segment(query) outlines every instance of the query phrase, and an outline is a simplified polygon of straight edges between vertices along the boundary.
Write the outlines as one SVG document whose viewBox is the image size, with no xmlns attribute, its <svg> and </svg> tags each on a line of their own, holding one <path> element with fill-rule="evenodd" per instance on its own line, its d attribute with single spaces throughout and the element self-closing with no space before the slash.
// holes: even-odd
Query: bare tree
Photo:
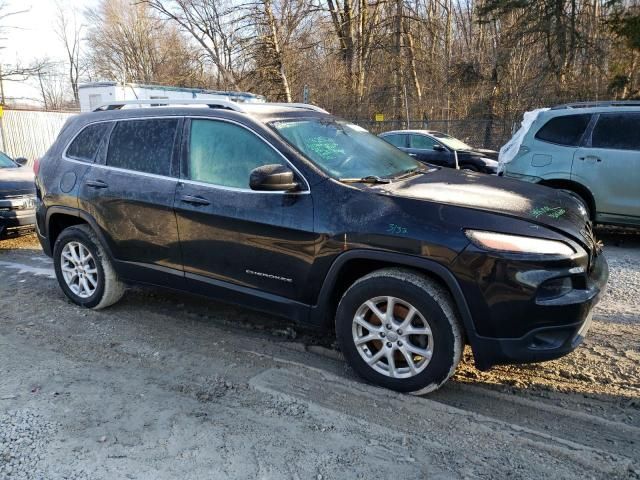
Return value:
<svg viewBox="0 0 640 480">
<path fill-rule="evenodd" d="M 84 26 L 79 20 L 76 10 L 68 10 L 60 0 L 56 0 L 56 8 L 55 31 L 65 49 L 68 65 L 68 76 L 74 100 L 77 105 L 79 103 L 78 86 L 79 78 L 81 74 L 81 43 Z"/>
<path fill-rule="evenodd" d="M 92 26 L 89 30 L 87 42 L 95 77 L 124 82 L 165 83 L 180 86 L 196 86 L 202 83 L 202 70 L 198 57 L 198 53 L 189 48 L 175 26 L 158 17 L 150 7 L 143 3 L 132 4 L 129 0 L 102 0 L 96 8 L 87 11 L 87 19 Z"/>
<path fill-rule="evenodd" d="M 67 98 L 68 87 L 63 70 L 65 66 L 58 62 L 54 61 L 47 57 L 45 57 L 36 61 L 34 67 L 36 71 L 35 75 L 38 81 L 38 85 L 40 90 L 45 111 L 46 110 L 60 110 L 67 105 Z"/>
<path fill-rule="evenodd" d="M 177 23 L 202 49 L 208 60 L 213 65 L 217 79 L 217 87 L 225 89 L 239 89 L 240 87 L 246 64 L 242 57 L 247 48 L 248 42 L 246 27 L 248 19 L 246 12 L 233 3 L 227 0 L 218 1 L 202 0 L 140 0 L 140 4 L 144 4 L 154 9 L 165 17 Z"/>
<path fill-rule="evenodd" d="M 326 0 L 326 5 L 331 18 L 334 32 L 337 36 L 341 58 L 347 71 L 348 81 L 347 87 L 354 100 L 358 105 L 362 101 L 366 84 L 367 68 L 376 29 L 379 19 L 382 1 L 375 1 L 371 4 L 366 0 Z"/>
</svg>

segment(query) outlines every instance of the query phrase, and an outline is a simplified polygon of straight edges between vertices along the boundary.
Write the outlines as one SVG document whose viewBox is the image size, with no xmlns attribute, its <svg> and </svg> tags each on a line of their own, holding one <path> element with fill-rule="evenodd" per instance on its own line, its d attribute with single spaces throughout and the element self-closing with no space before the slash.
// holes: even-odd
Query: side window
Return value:
<svg viewBox="0 0 640 480">
<path fill-rule="evenodd" d="M 604 148 L 628 150 L 640 150 L 640 114 L 601 114 L 593 131 L 592 138 L 592 147 L 597 148 Z"/>
<path fill-rule="evenodd" d="M 76 137 L 66 151 L 66 156 L 78 160 L 89 162 L 95 161 L 96 155 L 99 149 L 101 142 L 105 136 L 109 129 L 111 124 L 107 122 L 86 126 Z"/>
<path fill-rule="evenodd" d="M 577 146 L 585 130 L 589 123 L 591 118 L 591 114 L 579 114 L 577 115 L 570 115 L 557 117 L 550 120 L 536 133 L 535 138 L 543 141 L 566 146 Z"/>
<path fill-rule="evenodd" d="M 189 179 L 223 186 L 239 188 L 249 188 L 250 172 L 257 167 L 270 164 L 283 164 L 282 157 L 272 148 L 257 136 L 248 130 L 237 125 L 221 121 L 193 119 L 191 123 L 189 149 Z"/>
<path fill-rule="evenodd" d="M 382 137 L 381 138 L 392 145 L 397 146 L 395 147 L 405 148 L 406 146 L 406 136 L 401 134 L 393 134 L 391 135 L 386 135 Z"/>
<path fill-rule="evenodd" d="M 171 161 L 176 133 L 179 119 L 146 119 L 142 120 L 118 121 L 111 135 L 106 164 L 110 166 L 159 175 L 170 176 L 171 167 Z"/>
<path fill-rule="evenodd" d="M 434 139 L 423 135 L 411 135 L 411 148 L 419 149 L 432 150 L 437 143 Z"/>
</svg>

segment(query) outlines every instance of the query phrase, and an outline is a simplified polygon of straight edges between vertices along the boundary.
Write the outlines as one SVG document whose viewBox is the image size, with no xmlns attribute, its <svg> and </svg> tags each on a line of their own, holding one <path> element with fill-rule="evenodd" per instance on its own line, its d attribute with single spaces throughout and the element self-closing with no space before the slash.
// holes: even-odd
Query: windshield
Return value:
<svg viewBox="0 0 640 480">
<path fill-rule="evenodd" d="M 406 154 L 357 125 L 334 119 L 319 119 L 313 119 L 278 121 L 271 124 L 283 138 L 332 177 L 339 179 L 356 179 L 368 177 L 392 177 L 422 167 L 419 163 Z"/>
<path fill-rule="evenodd" d="M 438 132 L 431 132 L 431 135 L 436 138 L 446 146 L 453 150 L 472 150 L 472 147 L 458 139 L 450 136 L 446 134 Z"/>
<path fill-rule="evenodd" d="M 17 166 L 7 155 L 1 152 L 0 153 L 0 168 L 13 168 Z"/>
</svg>

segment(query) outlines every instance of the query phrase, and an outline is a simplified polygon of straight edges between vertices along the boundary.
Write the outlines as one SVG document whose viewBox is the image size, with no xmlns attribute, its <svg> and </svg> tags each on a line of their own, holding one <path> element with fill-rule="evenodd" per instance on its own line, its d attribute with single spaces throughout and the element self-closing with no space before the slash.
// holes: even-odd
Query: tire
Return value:
<svg viewBox="0 0 640 480">
<path fill-rule="evenodd" d="M 94 231 L 87 225 L 77 225 L 64 229 L 55 242 L 53 254 L 55 272 L 59 284 L 66 296 L 77 305 L 97 310 L 105 308 L 117 302 L 124 294 L 125 286 L 116 273 L 110 260 Z M 69 255 L 75 252 L 75 259 L 79 258 L 79 252 L 84 253 L 83 258 L 88 258 L 85 264 L 70 259 Z M 88 290 L 83 287 L 80 278 L 84 276 Z M 80 265 L 85 270 L 79 270 L 76 265 Z M 70 281 L 66 280 L 70 275 L 74 276 Z M 87 251 L 91 258 L 86 257 Z"/>
<path fill-rule="evenodd" d="M 436 390 L 450 378 L 460 361 L 464 344 L 462 330 L 449 292 L 432 280 L 414 271 L 397 268 L 390 268 L 376 271 L 359 279 L 345 292 L 339 304 L 336 317 L 336 332 L 339 345 L 348 364 L 364 379 L 379 386 L 406 393 L 423 394 Z M 377 325 L 377 317 L 369 305 L 374 304 L 385 317 L 389 298 L 396 298 L 391 324 Z M 415 308 L 415 313 L 403 332 L 399 329 L 410 315 L 411 307 Z M 413 332 L 430 330 L 431 335 L 408 335 L 407 327 Z M 363 341 L 378 336 L 382 336 L 357 346 L 356 339 Z M 373 328 L 368 329 L 356 318 L 363 319 Z M 407 350 L 419 348 L 423 355 Z M 413 371 L 409 365 L 409 358 L 414 364 Z M 371 364 L 377 355 L 381 359 Z M 393 369 L 389 368 L 389 362 L 393 362 Z"/>
</svg>

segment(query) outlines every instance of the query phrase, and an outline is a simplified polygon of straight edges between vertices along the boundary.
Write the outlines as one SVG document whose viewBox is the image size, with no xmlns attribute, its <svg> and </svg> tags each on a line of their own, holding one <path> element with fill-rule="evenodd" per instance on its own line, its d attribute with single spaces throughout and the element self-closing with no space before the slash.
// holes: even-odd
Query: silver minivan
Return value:
<svg viewBox="0 0 640 480">
<path fill-rule="evenodd" d="M 501 175 L 570 191 L 581 198 L 595 223 L 640 226 L 640 102 L 596 102 L 564 105 L 540 112 L 524 137 L 516 156 L 502 167 Z"/>
</svg>

